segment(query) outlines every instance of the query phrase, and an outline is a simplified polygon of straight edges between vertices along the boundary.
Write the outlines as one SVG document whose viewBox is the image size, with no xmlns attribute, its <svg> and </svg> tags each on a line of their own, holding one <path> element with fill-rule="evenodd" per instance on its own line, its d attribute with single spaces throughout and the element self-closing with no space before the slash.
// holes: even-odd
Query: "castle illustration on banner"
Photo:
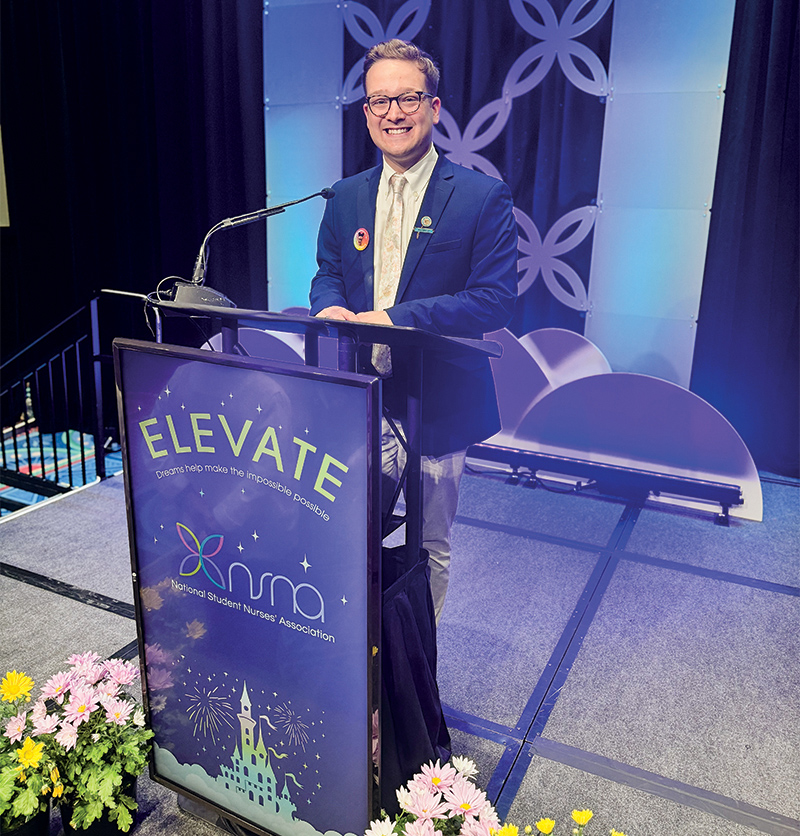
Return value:
<svg viewBox="0 0 800 836">
<path fill-rule="evenodd" d="M 290 795 L 286 778 L 280 791 L 278 787 L 278 781 L 271 763 L 270 754 L 259 731 L 256 736 L 257 721 L 252 718 L 252 706 L 245 682 L 241 699 L 241 709 L 238 717 L 240 724 L 240 737 L 231 756 L 231 766 L 221 765 L 222 774 L 216 777 L 216 781 L 219 787 L 229 791 L 233 790 L 245 796 L 268 812 L 276 813 L 288 821 L 293 821 L 296 807 Z"/>
</svg>

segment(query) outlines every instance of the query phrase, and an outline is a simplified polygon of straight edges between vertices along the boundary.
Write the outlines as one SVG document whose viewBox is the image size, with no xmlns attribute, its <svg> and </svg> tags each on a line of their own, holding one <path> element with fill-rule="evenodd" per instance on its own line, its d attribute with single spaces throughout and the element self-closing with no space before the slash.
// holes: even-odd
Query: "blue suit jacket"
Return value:
<svg viewBox="0 0 800 836">
<path fill-rule="evenodd" d="M 413 233 L 407 249 L 395 304 L 386 310 L 395 325 L 414 327 L 438 334 L 482 339 L 483 334 L 505 326 L 513 313 L 517 290 L 517 231 L 510 191 L 502 181 L 451 163 L 441 155 L 434 169 L 414 226 L 422 227 L 421 218 L 430 218 L 431 233 Z M 373 310 L 374 232 L 375 207 L 382 165 L 333 184 L 335 196 L 327 202 L 319 233 L 317 255 L 318 271 L 312 282 L 310 295 L 312 316 L 329 306 L 341 305 L 355 312 Z M 423 419 L 422 450 L 425 455 L 439 455 L 461 449 L 489 437 L 500 428 L 494 384 L 488 359 L 476 357 L 457 364 L 436 359 L 427 360 L 423 374 Z M 405 387 L 403 358 L 393 351 L 393 376 L 384 383 L 384 403 L 401 419 Z M 355 235 L 360 228 L 368 231 L 370 244 L 361 251 L 355 247 Z"/>
</svg>

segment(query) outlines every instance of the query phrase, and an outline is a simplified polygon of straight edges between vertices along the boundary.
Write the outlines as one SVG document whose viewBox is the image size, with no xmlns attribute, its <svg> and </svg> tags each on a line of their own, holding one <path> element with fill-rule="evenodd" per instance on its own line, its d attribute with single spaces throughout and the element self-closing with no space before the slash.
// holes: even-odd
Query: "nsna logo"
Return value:
<svg viewBox="0 0 800 836">
<path fill-rule="evenodd" d="M 179 568 L 179 574 L 184 577 L 190 577 L 198 573 L 201 569 L 211 582 L 220 589 L 225 589 L 224 579 L 220 569 L 211 559 L 218 554 L 224 544 L 224 536 L 219 534 L 209 535 L 200 542 L 197 536 L 186 526 L 180 522 L 176 523 L 179 537 L 190 553 L 185 556 Z M 219 540 L 214 551 L 207 552 L 208 543 L 215 540 Z M 186 571 L 187 564 L 191 562 L 193 558 L 197 558 L 196 564 L 191 571 Z M 209 572 L 209 566 L 220 580 L 216 581 Z M 184 532 L 191 538 L 191 544 L 187 539 Z"/>
<path fill-rule="evenodd" d="M 270 604 L 273 608 L 276 603 L 276 590 L 282 588 L 291 592 L 292 613 L 301 615 L 309 620 L 320 620 L 325 623 L 325 610 L 324 599 L 320 591 L 312 584 L 305 582 L 297 584 L 284 575 L 277 575 L 272 572 L 263 572 L 256 582 L 248 565 L 237 561 L 228 566 L 228 590 L 234 595 L 233 582 L 234 568 L 244 572 L 249 586 L 249 596 L 251 601 L 259 601 L 268 587 Z M 221 551 L 224 541 L 224 536 L 220 534 L 209 535 L 201 541 L 187 525 L 176 523 L 178 534 L 183 544 L 189 551 L 180 564 L 179 573 L 181 577 L 191 577 L 202 571 L 209 580 L 219 589 L 226 590 L 224 577 L 220 569 L 212 559 Z M 303 592 L 306 607 L 311 607 L 313 611 L 307 612 L 298 600 L 298 594 Z M 207 551 L 214 540 L 218 541 L 213 551 Z M 194 563 L 194 568 L 187 570 Z M 213 577 L 209 570 L 219 579 Z"/>
</svg>

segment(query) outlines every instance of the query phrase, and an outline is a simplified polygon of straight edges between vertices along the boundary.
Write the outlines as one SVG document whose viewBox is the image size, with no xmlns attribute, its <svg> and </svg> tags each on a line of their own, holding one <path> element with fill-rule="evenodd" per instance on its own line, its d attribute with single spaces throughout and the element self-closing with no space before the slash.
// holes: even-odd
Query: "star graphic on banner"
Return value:
<svg viewBox="0 0 800 836">
<path fill-rule="evenodd" d="M 237 547 L 240 553 L 244 551 L 244 548 L 240 542 Z"/>
<path fill-rule="evenodd" d="M 309 431 L 308 427 L 307 429 L 306 427 L 304 431 L 306 435 L 308 435 L 310 431 Z"/>
<path fill-rule="evenodd" d="M 223 408 L 226 404 L 224 400 L 220 402 L 221 406 L 223 406 Z"/>
<path fill-rule="evenodd" d="M 200 496 L 203 497 L 205 496 L 204 491 L 201 489 L 199 493 Z"/>
<path fill-rule="evenodd" d="M 158 541 L 156 537 L 154 535 L 154 543 L 157 543 Z"/>
<path fill-rule="evenodd" d="M 346 605 L 348 602 L 346 598 L 347 597 L 343 595 L 341 601 L 343 605 Z"/>
<path fill-rule="evenodd" d="M 167 396 L 169 396 L 171 393 L 171 389 L 170 391 L 169 386 L 167 386 L 164 391 Z"/>
<path fill-rule="evenodd" d="M 260 405 L 260 403 L 257 407 L 257 412 L 261 413 L 263 411 Z"/>
<path fill-rule="evenodd" d="M 142 409 L 141 405 L 140 407 L 139 405 L 137 408 L 138 411 L 141 411 Z"/>
<path fill-rule="evenodd" d="M 253 534 L 251 536 L 253 537 L 254 541 L 256 541 L 260 538 L 259 537 L 256 531 L 254 530 Z"/>
<path fill-rule="evenodd" d="M 182 403 L 180 408 L 183 410 L 187 409 L 186 408 L 185 404 L 183 403 Z"/>
<path fill-rule="evenodd" d="M 233 394 L 231 393 L 229 393 L 229 399 L 232 399 L 233 398 Z"/>
<path fill-rule="evenodd" d="M 307 574 L 307 571 L 311 564 L 308 563 L 307 559 L 307 555 L 304 555 L 304 560 L 300 563 L 304 568 L 304 570 Z"/>
</svg>

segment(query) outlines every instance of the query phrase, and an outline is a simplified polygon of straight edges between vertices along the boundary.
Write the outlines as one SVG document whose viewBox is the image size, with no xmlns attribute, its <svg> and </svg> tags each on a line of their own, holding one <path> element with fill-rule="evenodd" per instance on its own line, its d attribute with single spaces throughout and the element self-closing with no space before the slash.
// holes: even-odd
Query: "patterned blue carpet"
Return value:
<svg viewBox="0 0 800 836">
<path fill-rule="evenodd" d="M 41 434 L 35 427 L 26 431 L 19 431 L 4 438 L 2 466 L 6 469 L 53 481 L 65 487 L 76 488 L 96 481 L 96 452 L 92 436 L 75 431 Z M 47 496 L 5 484 L 0 484 L 0 499 L 31 506 L 44 500 Z M 105 452 L 106 471 L 109 476 L 122 470 L 121 450 L 116 445 L 114 450 Z M 0 507 L 0 514 L 5 516 L 12 511 Z"/>
</svg>

